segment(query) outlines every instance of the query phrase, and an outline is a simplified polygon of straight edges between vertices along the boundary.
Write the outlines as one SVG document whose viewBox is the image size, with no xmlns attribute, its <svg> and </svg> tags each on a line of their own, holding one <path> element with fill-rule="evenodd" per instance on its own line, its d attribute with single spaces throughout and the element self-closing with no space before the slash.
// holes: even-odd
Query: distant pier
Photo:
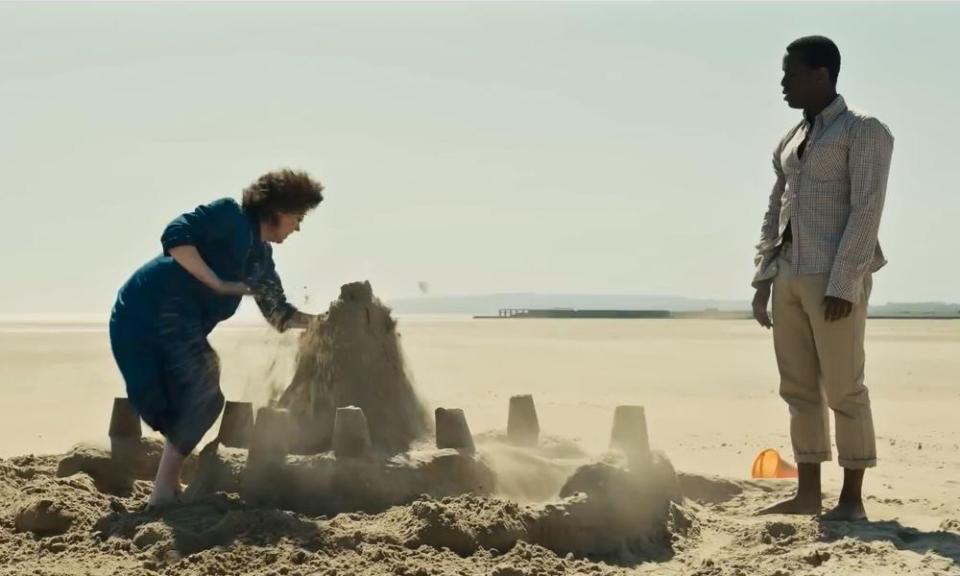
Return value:
<svg viewBox="0 0 960 576">
<path fill-rule="evenodd" d="M 530 308 L 501 308 L 496 315 L 476 315 L 474 319 L 706 319 L 729 320 L 748 320 L 753 318 L 752 312 L 747 310 L 721 310 L 712 308 L 696 311 L 645 310 L 627 309 L 589 309 L 555 308 L 542 309 Z M 898 311 L 892 312 L 883 309 L 870 313 L 869 318 L 875 320 L 960 320 L 960 310 L 953 314 L 941 311 Z"/>
<path fill-rule="evenodd" d="M 590 309 L 554 308 L 546 309 L 516 308 L 499 308 L 497 316 L 487 315 L 473 316 L 477 319 L 666 319 L 689 318 L 728 319 L 748 319 L 752 317 L 751 313 L 747 311 L 730 311 L 710 310 L 683 312 L 675 312 L 664 310 Z"/>
</svg>

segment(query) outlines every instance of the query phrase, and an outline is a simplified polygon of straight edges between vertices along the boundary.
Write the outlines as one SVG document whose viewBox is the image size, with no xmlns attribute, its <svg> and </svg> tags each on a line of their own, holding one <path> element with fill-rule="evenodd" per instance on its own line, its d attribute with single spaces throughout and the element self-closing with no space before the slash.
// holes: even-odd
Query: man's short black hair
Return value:
<svg viewBox="0 0 960 576">
<path fill-rule="evenodd" d="M 841 58 L 839 50 L 833 41 L 823 36 L 806 36 L 791 42 L 786 49 L 788 54 L 798 54 L 810 68 L 826 67 L 828 71 L 831 83 L 836 85 L 841 63 Z"/>
</svg>

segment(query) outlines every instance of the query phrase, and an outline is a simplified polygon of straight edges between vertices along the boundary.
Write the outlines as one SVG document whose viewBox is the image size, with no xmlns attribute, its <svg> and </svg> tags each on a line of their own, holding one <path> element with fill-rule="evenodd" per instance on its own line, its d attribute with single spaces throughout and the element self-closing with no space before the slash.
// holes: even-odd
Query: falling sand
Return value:
<svg viewBox="0 0 960 576">
<path fill-rule="evenodd" d="M 399 335 L 389 309 L 374 297 L 369 282 L 357 282 L 342 286 L 340 298 L 331 305 L 325 317 L 321 317 L 306 330 L 300 342 L 296 371 L 291 384 L 280 396 L 277 405 L 290 411 L 297 425 L 298 436 L 293 443 L 295 453 L 314 453 L 330 449 L 336 409 L 349 406 L 362 408 L 369 426 L 371 442 L 375 449 L 390 454 L 408 450 L 413 442 L 431 432 L 427 409 L 417 395 L 405 365 Z"/>
</svg>

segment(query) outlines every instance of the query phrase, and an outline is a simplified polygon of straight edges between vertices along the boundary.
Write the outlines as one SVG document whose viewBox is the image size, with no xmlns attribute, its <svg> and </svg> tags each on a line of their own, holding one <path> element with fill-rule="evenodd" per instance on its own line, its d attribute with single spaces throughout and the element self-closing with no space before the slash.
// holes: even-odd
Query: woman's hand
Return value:
<svg viewBox="0 0 960 576">
<path fill-rule="evenodd" d="M 313 322 L 323 322 L 326 318 L 326 314 L 314 315 L 298 311 L 287 321 L 286 328 L 301 329 L 308 329 Z"/>
<path fill-rule="evenodd" d="M 213 288 L 214 292 L 222 296 L 243 296 L 252 294 L 252 290 L 244 283 L 240 282 L 223 281 L 218 279 Z"/>
</svg>

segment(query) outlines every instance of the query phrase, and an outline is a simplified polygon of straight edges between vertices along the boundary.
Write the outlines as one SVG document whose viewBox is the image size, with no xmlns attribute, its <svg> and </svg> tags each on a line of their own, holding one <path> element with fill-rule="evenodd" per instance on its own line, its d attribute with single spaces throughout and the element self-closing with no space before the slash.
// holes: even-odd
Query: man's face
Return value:
<svg viewBox="0 0 960 576">
<path fill-rule="evenodd" d="M 828 71 L 824 68 L 810 68 L 799 55 L 787 53 L 783 58 L 783 74 L 781 85 L 783 89 L 784 99 L 791 108 L 798 109 L 806 108 L 816 103 L 829 81 Z"/>
</svg>

